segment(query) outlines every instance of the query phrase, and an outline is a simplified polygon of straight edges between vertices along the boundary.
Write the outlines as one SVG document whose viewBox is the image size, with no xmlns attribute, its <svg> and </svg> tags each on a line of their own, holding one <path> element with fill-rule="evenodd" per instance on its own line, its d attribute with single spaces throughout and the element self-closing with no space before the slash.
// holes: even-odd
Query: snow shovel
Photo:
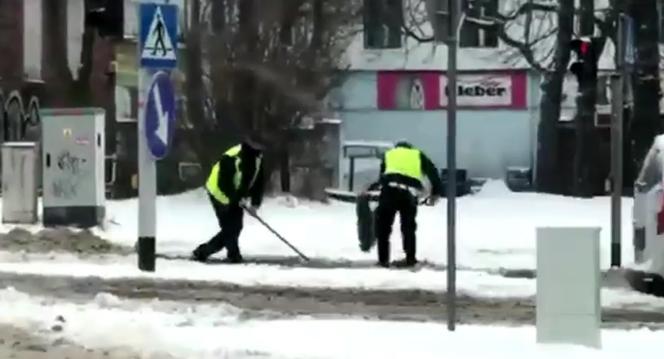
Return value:
<svg viewBox="0 0 664 359">
<path fill-rule="evenodd" d="M 248 212 L 252 217 L 256 219 L 279 239 L 287 245 L 303 259 L 308 262 L 310 259 L 289 242 L 268 224 L 257 214 L 254 210 L 250 209 L 243 204 L 242 203 L 242 208 Z"/>
</svg>

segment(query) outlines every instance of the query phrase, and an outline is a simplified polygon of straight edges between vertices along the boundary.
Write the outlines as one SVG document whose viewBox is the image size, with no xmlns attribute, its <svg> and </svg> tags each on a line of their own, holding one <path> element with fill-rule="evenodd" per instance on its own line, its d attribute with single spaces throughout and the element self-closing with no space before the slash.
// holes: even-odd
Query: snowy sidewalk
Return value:
<svg viewBox="0 0 664 359">
<path fill-rule="evenodd" d="M 457 236 L 458 266 L 462 268 L 481 269 L 535 269 L 535 234 L 537 226 L 601 226 L 601 267 L 607 269 L 610 263 L 610 197 L 582 199 L 533 193 L 514 193 L 509 191 L 502 181 L 489 181 L 478 194 L 458 198 Z M 375 247 L 370 253 L 361 253 L 357 239 L 356 218 L 354 205 L 335 201 L 325 204 L 302 201 L 293 203 L 281 197 L 268 199 L 259 213 L 266 221 L 309 257 L 324 258 L 332 260 L 376 261 Z M 208 239 L 219 229 L 204 191 L 198 190 L 180 195 L 158 198 L 157 249 L 159 253 L 187 255 L 200 243 Z M 434 207 L 419 207 L 417 253 L 420 260 L 440 265 L 446 264 L 445 200 Z M 135 243 L 137 234 L 137 200 L 109 202 L 109 223 L 104 231 L 95 231 L 98 235 L 115 243 L 131 246 Z M 291 256 L 295 254 L 251 217 L 245 216 L 245 228 L 240 239 L 240 244 L 244 254 L 252 256 Z M 623 263 L 633 262 L 633 252 L 631 238 L 631 199 L 623 199 Z M 392 239 L 392 259 L 403 257 L 398 220 L 394 223 Z"/>
<path fill-rule="evenodd" d="M 271 265 L 208 265 L 187 261 L 159 261 L 156 273 L 141 272 L 137 269 L 135 256 L 126 257 L 112 256 L 97 259 L 98 264 L 72 256 L 57 256 L 52 259 L 37 255 L 18 256 L 0 252 L 0 282 L 34 294 L 47 294 L 65 297 L 80 296 L 89 297 L 106 290 L 130 298 L 152 298 L 235 303 L 248 309 L 261 308 L 290 313 L 357 315 L 408 318 L 414 320 L 443 320 L 444 312 L 445 272 L 426 269 L 415 271 L 385 270 L 381 268 L 365 269 L 317 269 L 282 267 Z M 492 323 L 513 321 L 530 324 L 534 319 L 534 298 L 536 291 L 536 281 L 532 279 L 510 278 L 474 271 L 459 271 L 457 284 L 460 307 L 468 323 Z M 664 320 L 664 299 L 645 295 L 621 288 L 603 287 L 601 293 L 602 306 L 606 311 L 606 325 L 626 327 L 642 322 L 653 322 L 658 327 Z"/>
<path fill-rule="evenodd" d="M 457 263 L 459 268 L 484 270 L 511 269 L 535 270 L 535 236 L 537 226 L 601 226 L 601 268 L 608 269 L 610 261 L 610 201 L 608 197 L 581 199 L 533 193 L 514 193 L 509 191 L 501 181 L 489 181 L 478 194 L 458 198 Z M 333 201 L 329 204 L 300 201 L 293 202 L 283 197 L 267 198 L 260 214 L 266 221 L 309 257 L 338 261 L 376 262 L 375 248 L 369 253 L 360 252 L 358 243 L 354 205 Z M 186 256 L 199 244 L 207 240 L 218 230 L 217 223 L 204 190 L 196 190 L 179 195 L 157 198 L 157 252 L 164 254 Z M 446 264 L 445 205 L 444 200 L 435 207 L 419 207 L 417 254 L 419 259 L 440 266 Z M 133 248 L 138 232 L 137 222 L 138 214 L 137 199 L 107 202 L 107 219 L 103 227 L 93 229 L 97 235 L 116 244 Z M 291 256 L 295 254 L 250 216 L 245 216 L 245 227 L 240 240 L 241 249 L 246 256 Z M 622 251 L 623 263 L 628 265 L 634 260 L 631 238 L 631 199 L 623 199 L 623 240 Z M 403 256 L 399 228 L 396 220 L 392 238 L 392 258 L 397 259 Z M 41 226 L 18 226 L 36 232 Z M 3 225 L 3 233 L 17 226 Z"/>
<path fill-rule="evenodd" d="M 9 323 L 24 330 L 40 331 L 46 340 L 52 343 L 60 339 L 70 340 L 79 345 L 96 350 L 126 348 L 144 358 L 156 358 L 167 354 L 181 359 L 210 358 L 319 358 L 338 359 L 369 358 L 524 358 L 622 358 L 634 356 L 655 356 L 659 351 L 662 333 L 644 329 L 624 331 L 603 330 L 603 350 L 597 350 L 574 346 L 535 344 L 535 327 L 458 326 L 456 333 L 449 333 L 444 324 L 363 320 L 358 318 L 337 319 L 333 320 L 308 317 L 269 320 L 246 317 L 241 309 L 222 304 L 190 304 L 162 301 L 123 300 L 108 294 L 99 294 L 94 301 L 83 303 L 71 303 L 46 297 L 33 297 L 10 289 L 0 291 L 0 323 Z M 60 324 L 63 330 L 51 331 L 54 323 Z M 109 358 L 127 358 L 110 354 Z"/>
</svg>

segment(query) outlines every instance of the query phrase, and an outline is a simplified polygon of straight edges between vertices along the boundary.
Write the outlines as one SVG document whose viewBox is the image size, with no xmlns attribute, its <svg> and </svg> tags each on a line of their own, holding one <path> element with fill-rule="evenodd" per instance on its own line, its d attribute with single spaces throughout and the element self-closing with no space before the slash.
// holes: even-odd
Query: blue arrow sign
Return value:
<svg viewBox="0 0 664 359">
<path fill-rule="evenodd" d="M 168 73 L 159 70 L 153 77 L 147 96 L 147 101 L 145 109 L 145 133 L 148 147 L 152 155 L 157 159 L 161 159 L 166 156 L 170 147 L 175 127 L 176 114 L 175 113 L 175 98 L 173 86 Z"/>
<path fill-rule="evenodd" d="M 140 67 L 152 68 L 170 69 L 175 67 L 177 62 L 178 11 L 177 5 L 156 4 L 152 3 L 141 3 L 139 8 L 140 14 Z"/>
</svg>

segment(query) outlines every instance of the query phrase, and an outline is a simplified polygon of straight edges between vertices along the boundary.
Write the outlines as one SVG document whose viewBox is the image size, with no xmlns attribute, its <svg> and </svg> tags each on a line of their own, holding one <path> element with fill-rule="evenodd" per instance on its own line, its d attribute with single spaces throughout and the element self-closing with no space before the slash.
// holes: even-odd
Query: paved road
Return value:
<svg viewBox="0 0 664 359">
<path fill-rule="evenodd" d="M 88 301 L 101 292 L 111 293 L 123 298 L 172 300 L 186 302 L 225 302 L 247 310 L 247 316 L 264 317 L 286 317 L 298 315 L 313 315 L 329 317 L 358 316 L 369 318 L 396 320 L 435 321 L 442 322 L 446 320 L 445 299 L 444 294 L 426 291 L 410 290 L 389 291 L 381 290 L 337 289 L 278 287 L 244 287 L 230 284 L 196 281 L 140 279 L 122 279 L 104 280 L 97 278 L 77 278 L 58 276 L 25 275 L 0 272 L 0 287 L 12 286 L 18 290 L 33 294 L 53 296 L 73 301 Z M 460 296 L 458 300 L 458 314 L 460 323 L 495 324 L 534 324 L 535 310 L 533 299 L 489 299 Z M 645 326 L 653 328 L 664 328 L 664 311 L 605 308 L 603 312 L 604 327 L 632 328 Z"/>
</svg>

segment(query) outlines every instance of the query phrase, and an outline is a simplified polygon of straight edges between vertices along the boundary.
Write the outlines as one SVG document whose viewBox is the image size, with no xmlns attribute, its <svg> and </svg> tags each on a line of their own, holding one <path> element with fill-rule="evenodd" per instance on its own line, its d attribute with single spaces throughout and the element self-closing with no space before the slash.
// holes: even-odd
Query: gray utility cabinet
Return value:
<svg viewBox="0 0 664 359">
<path fill-rule="evenodd" d="M 5 142 L 2 146 L 2 219 L 3 223 L 17 223 L 32 224 L 38 222 L 38 172 L 39 165 L 38 146 L 35 142 Z"/>
<path fill-rule="evenodd" d="M 76 226 L 85 228 L 95 226 L 101 223 L 105 215 L 105 113 L 103 109 L 91 108 L 69 108 L 65 109 L 46 109 L 41 111 L 42 127 L 43 219 L 44 226 Z"/>
</svg>

